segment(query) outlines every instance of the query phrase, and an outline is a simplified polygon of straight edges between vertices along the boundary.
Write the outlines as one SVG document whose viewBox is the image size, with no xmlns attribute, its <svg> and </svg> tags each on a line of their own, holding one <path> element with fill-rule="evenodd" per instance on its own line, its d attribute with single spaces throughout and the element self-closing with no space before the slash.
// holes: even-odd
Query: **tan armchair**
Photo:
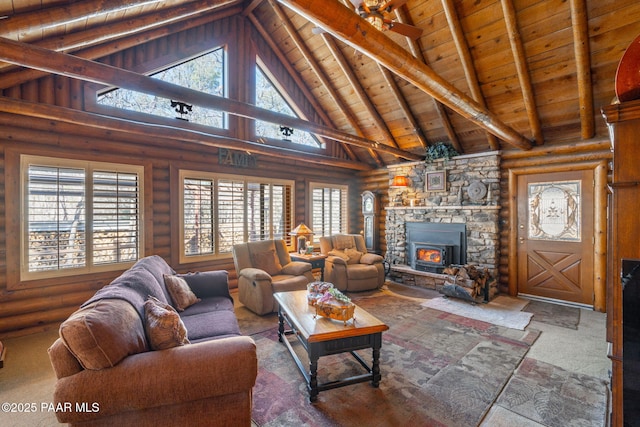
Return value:
<svg viewBox="0 0 640 427">
<path fill-rule="evenodd" d="M 379 288 L 384 284 L 384 271 L 383 258 L 379 255 L 367 252 L 363 236 L 356 234 L 341 234 L 320 238 L 320 252 L 328 255 L 325 264 L 325 280 L 332 283 L 341 291 L 361 291 Z"/>
<path fill-rule="evenodd" d="M 239 301 L 256 314 L 261 315 L 277 311 L 278 305 L 273 297 L 273 293 L 278 292 L 298 290 L 304 290 L 309 282 L 314 281 L 311 264 L 303 262 L 291 261 L 285 242 L 281 240 L 268 240 L 243 243 L 234 245 L 233 250 L 234 265 L 238 276 L 238 295 Z"/>
</svg>

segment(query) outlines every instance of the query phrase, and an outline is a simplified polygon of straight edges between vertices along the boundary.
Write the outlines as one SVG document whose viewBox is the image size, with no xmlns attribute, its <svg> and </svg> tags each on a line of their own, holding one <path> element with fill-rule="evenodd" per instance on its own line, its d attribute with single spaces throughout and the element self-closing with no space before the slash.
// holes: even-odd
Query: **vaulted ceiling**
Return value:
<svg viewBox="0 0 640 427">
<path fill-rule="evenodd" d="M 633 0 L 417 0 L 382 2 L 392 10 L 383 16 L 393 22 L 390 29 L 379 31 L 362 18 L 349 0 L 258 0 L 248 1 L 124 0 L 64 1 L 60 0 L 0 0 L 0 61 L 0 90 L 25 82 L 32 68 L 42 69 L 27 46 L 72 54 L 101 46 L 113 51 L 144 40 L 145 31 L 167 28 L 178 23 L 210 16 L 212 20 L 241 13 L 256 27 L 319 111 L 323 129 L 335 129 L 338 135 L 353 135 L 354 145 L 347 136 L 340 141 L 348 145 L 353 159 L 376 167 L 421 158 L 428 146 L 440 141 L 450 143 L 461 153 L 475 153 L 500 149 L 514 150 L 591 140 L 607 134 L 599 108 L 614 101 L 616 68 L 629 44 L 640 34 L 640 2 Z M 9 58 L 4 53 L 17 42 L 25 45 L 24 54 Z M 414 39 L 398 33 L 413 27 L 418 29 Z"/>
</svg>

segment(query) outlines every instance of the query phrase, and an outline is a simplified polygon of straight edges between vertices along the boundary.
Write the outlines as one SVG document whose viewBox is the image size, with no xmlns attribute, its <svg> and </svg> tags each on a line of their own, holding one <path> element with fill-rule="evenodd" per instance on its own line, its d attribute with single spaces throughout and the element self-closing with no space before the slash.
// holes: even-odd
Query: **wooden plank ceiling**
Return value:
<svg viewBox="0 0 640 427">
<path fill-rule="evenodd" d="M 42 75 L 42 71 L 65 73 L 37 63 L 35 53 L 3 57 L 3 53 L 25 43 L 23 51 L 71 53 L 94 49 L 95 55 L 83 57 L 89 61 L 143 41 L 135 38 L 143 32 L 168 28 L 174 24 L 209 15 L 211 20 L 240 13 L 253 24 L 299 82 L 325 121 L 307 128 L 346 144 L 353 160 L 377 167 L 422 157 L 427 146 L 439 142 L 450 142 L 460 153 L 475 153 L 494 150 L 526 150 L 537 145 L 567 144 L 607 136 L 599 108 L 613 102 L 616 67 L 629 44 L 640 32 L 640 3 L 636 0 L 412 0 L 386 3 L 394 7 L 386 16 L 398 26 L 380 32 L 359 16 L 349 0 L 249 0 L 245 1 L 117 0 L 62 1 L 58 0 L 0 0 L 0 60 L 0 90 L 5 91 Z M 422 31 L 415 40 L 398 33 L 404 23 Z M 242 114 L 260 117 L 261 113 L 247 106 Z M 230 102 L 228 109 L 240 107 Z"/>
</svg>

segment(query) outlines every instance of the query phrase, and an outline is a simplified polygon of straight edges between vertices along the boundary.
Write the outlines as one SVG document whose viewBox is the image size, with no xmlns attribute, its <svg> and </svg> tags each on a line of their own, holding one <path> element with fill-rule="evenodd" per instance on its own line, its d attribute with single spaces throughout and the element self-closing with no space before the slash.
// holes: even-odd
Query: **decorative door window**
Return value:
<svg viewBox="0 0 640 427">
<path fill-rule="evenodd" d="M 580 201 L 581 193 L 581 181 L 563 181 L 561 182 L 552 182 L 532 183 L 528 184 L 528 195 L 529 209 L 528 213 L 529 223 L 528 238 L 536 240 L 570 241 L 575 242 L 581 241 L 581 205 Z"/>
</svg>

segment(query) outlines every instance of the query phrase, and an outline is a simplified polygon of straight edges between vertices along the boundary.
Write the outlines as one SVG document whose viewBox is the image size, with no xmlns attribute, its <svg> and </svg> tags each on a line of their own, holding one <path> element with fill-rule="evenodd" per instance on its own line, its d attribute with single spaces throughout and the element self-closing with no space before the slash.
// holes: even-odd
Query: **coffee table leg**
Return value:
<svg viewBox="0 0 640 427">
<path fill-rule="evenodd" d="M 381 334 L 376 334 L 374 341 L 373 349 L 372 374 L 372 381 L 371 383 L 373 387 L 378 387 L 381 379 L 380 366 L 379 362 L 381 343 Z"/>
<path fill-rule="evenodd" d="M 309 366 L 310 370 L 309 381 L 309 398 L 310 402 L 314 402 L 317 400 L 319 392 L 318 390 L 317 375 L 318 360 L 319 358 L 317 354 L 310 347 L 309 352 L 309 359 L 310 361 Z"/>
<path fill-rule="evenodd" d="M 284 316 L 283 316 L 281 308 L 279 306 L 278 311 L 278 320 L 279 318 L 278 334 L 279 342 L 283 342 L 284 330 Z"/>
</svg>

